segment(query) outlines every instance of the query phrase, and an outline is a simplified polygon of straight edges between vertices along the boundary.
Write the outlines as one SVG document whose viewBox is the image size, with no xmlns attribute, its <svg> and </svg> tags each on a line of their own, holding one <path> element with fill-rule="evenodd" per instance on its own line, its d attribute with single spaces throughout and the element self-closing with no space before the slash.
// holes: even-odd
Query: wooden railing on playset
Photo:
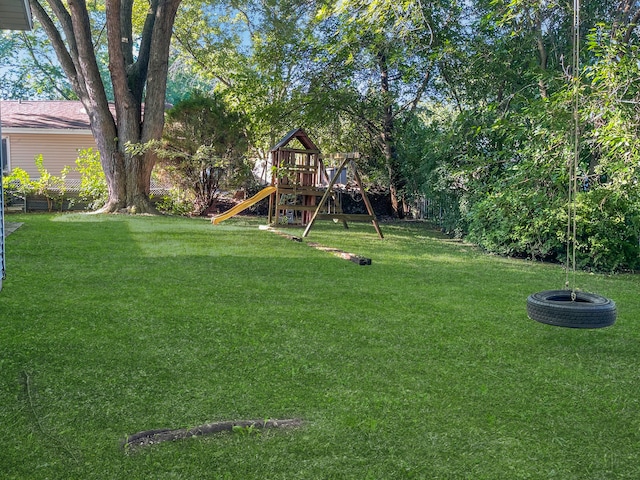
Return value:
<svg viewBox="0 0 640 480">
<path fill-rule="evenodd" d="M 318 175 L 324 168 L 320 159 L 320 150 L 281 148 L 272 153 L 272 162 L 275 173 L 272 177 L 272 186 L 276 187 L 276 193 L 271 197 L 269 212 L 269 223 L 279 224 L 281 216 L 287 218 L 287 223 L 306 225 L 310 219 L 313 211 L 315 211 L 316 197 L 321 196 L 323 192 L 318 187 Z"/>
<path fill-rule="evenodd" d="M 272 160 L 275 172 L 271 184 L 277 189 L 270 199 L 268 223 L 273 224 L 298 224 L 306 227 L 303 236 L 307 236 L 316 220 L 329 220 L 340 221 L 348 229 L 348 221 L 371 222 L 380 238 L 383 238 L 378 222 L 365 190 L 354 159 L 354 154 L 346 155 L 330 180 L 319 150 L 281 149 L 274 153 Z M 368 214 L 345 214 L 342 209 L 340 198 L 334 188 L 342 172 L 346 167 L 350 168 L 367 210 Z M 328 186 L 322 185 L 325 179 L 329 180 Z"/>
</svg>

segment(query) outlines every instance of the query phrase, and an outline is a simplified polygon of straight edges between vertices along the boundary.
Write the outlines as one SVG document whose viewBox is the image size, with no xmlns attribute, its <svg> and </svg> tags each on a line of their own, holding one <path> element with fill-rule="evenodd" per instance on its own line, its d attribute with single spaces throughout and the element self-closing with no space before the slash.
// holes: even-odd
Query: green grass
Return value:
<svg viewBox="0 0 640 480">
<path fill-rule="evenodd" d="M 202 219 L 73 215 L 9 216 L 26 223 L 7 239 L 7 274 L 0 300 L 0 477 L 14 479 L 138 479 L 203 478 L 258 479 L 466 479 L 640 479 L 640 306 L 638 277 L 577 274 L 577 286 L 613 298 L 618 305 L 618 323 L 601 330 L 560 329 L 526 319 L 527 294 L 563 286 L 562 267 L 486 256 L 471 247 L 447 240 L 419 224 L 381 225 L 386 238 L 380 241 L 370 225 L 353 225 L 348 232 L 333 224 L 315 225 L 308 239 L 372 258 L 372 266 L 360 266 L 257 228 L 258 221 L 234 220 L 215 227 Z M 126 435 L 154 428 L 186 428 L 213 421 L 301 417 L 306 425 L 295 430 L 269 430 L 256 435 L 229 433 L 161 444 L 129 453 L 120 446 Z"/>
</svg>

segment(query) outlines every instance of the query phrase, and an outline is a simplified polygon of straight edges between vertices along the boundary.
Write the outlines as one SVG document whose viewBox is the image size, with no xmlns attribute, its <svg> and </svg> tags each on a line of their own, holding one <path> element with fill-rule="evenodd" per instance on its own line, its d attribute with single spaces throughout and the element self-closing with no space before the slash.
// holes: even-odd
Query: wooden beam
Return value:
<svg viewBox="0 0 640 480">
<path fill-rule="evenodd" d="M 363 186 L 357 167 L 351 159 L 351 163 L 354 169 L 354 176 L 357 183 L 361 191 L 362 196 L 368 212 L 373 218 L 372 221 L 374 227 L 380 239 L 383 239 L 383 235 L 379 227 L 374 211 L 366 193 Z"/>
<path fill-rule="evenodd" d="M 302 211 L 315 211 L 317 206 L 313 205 L 294 205 L 278 204 L 277 207 L 280 210 Z"/>
<path fill-rule="evenodd" d="M 334 214 L 328 213 L 321 213 L 317 215 L 317 219 L 322 220 L 342 220 L 358 222 L 364 222 L 371 221 L 375 220 L 375 216 L 373 216 L 366 214 L 350 214 L 338 213 Z"/>
<path fill-rule="evenodd" d="M 311 150 L 300 149 L 296 149 L 282 148 L 277 151 L 282 152 L 295 153 L 304 154 L 311 154 L 309 155 L 316 154 L 320 154 L 320 150 L 315 150 L 309 149 Z"/>
<path fill-rule="evenodd" d="M 320 197 L 324 195 L 326 189 L 320 189 L 316 187 L 306 186 L 297 186 L 283 185 L 279 186 L 278 190 L 280 194 L 286 194 L 309 195 L 314 195 Z"/>
<path fill-rule="evenodd" d="M 359 265 L 371 265 L 371 259 L 366 257 L 347 252 L 336 248 L 331 247 L 327 247 L 317 243 L 312 242 L 308 242 L 307 245 L 322 251 L 328 252 L 343 259 L 351 261 Z"/>
<path fill-rule="evenodd" d="M 337 180 L 342 170 L 346 164 L 348 160 L 345 158 L 340 165 L 330 182 L 323 196 L 316 209 L 302 236 L 303 238 L 307 236 L 316 219 L 327 200 L 331 192 L 333 187 Z"/>
</svg>

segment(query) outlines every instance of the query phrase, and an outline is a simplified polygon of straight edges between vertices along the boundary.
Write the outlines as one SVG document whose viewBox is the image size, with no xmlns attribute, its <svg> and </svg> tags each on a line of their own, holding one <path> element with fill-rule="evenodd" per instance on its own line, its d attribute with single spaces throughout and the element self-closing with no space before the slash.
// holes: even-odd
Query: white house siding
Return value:
<svg viewBox="0 0 640 480">
<path fill-rule="evenodd" d="M 59 176 L 65 166 L 75 168 L 79 151 L 88 148 L 98 149 L 93 137 L 89 131 L 81 133 L 76 132 L 72 133 L 31 133 L 34 131 L 28 133 L 12 132 L 10 128 L 5 128 L 2 132 L 4 137 L 8 139 L 9 165 L 11 169 L 19 167 L 27 171 L 32 179 L 36 179 L 40 176 L 35 163 L 35 158 L 42 153 L 44 167 L 53 175 Z M 67 176 L 68 179 L 79 179 L 80 175 L 72 170 Z"/>
</svg>

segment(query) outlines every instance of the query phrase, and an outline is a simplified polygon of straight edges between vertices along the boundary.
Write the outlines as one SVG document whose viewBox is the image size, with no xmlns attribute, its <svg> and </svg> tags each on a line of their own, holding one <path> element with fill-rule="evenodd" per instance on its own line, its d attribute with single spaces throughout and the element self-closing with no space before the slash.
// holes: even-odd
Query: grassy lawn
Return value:
<svg viewBox="0 0 640 480">
<path fill-rule="evenodd" d="M 640 278 L 632 275 L 607 276 L 578 274 L 577 285 L 616 300 L 619 320 L 613 327 L 597 330 L 560 329 L 526 319 L 526 296 L 532 292 L 562 287 L 565 273 L 557 266 L 486 256 L 468 246 L 449 241 L 417 224 L 381 225 L 386 238 L 380 241 L 370 225 L 355 225 L 347 232 L 332 224 L 318 224 L 308 239 L 372 258 L 371 266 L 361 266 L 257 228 L 259 221 L 233 220 L 216 227 L 201 219 L 72 215 L 12 215 L 7 219 L 25 224 L 7 239 L 8 274 L 0 299 L 0 477 L 14 479 L 168 479 L 172 478 L 273 479 L 640 479 Z M 213 421 L 296 417 L 306 421 L 301 428 L 215 434 L 127 451 L 120 445 L 128 434 L 156 428 L 187 428 Z"/>
</svg>

